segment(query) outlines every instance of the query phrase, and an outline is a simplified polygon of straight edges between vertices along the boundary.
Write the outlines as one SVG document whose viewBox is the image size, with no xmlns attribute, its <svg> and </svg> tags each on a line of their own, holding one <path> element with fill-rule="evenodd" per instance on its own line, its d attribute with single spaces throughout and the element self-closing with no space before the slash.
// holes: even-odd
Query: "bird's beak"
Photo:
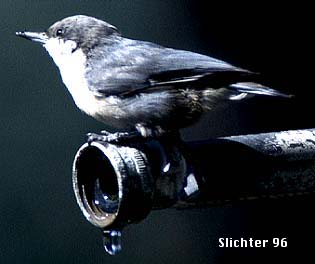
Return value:
<svg viewBox="0 0 315 264">
<path fill-rule="evenodd" d="M 16 35 L 32 41 L 41 43 L 43 45 L 47 42 L 48 38 L 47 34 L 44 32 L 29 32 L 19 31 L 21 32 L 16 32 Z"/>
</svg>

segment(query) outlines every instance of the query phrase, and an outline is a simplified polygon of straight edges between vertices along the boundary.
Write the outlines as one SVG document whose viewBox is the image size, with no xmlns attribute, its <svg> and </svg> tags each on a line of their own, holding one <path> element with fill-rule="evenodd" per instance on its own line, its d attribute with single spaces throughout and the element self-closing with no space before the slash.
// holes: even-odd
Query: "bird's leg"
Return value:
<svg viewBox="0 0 315 264">
<path fill-rule="evenodd" d="M 143 136 L 141 137 L 148 138 L 154 138 L 162 136 L 166 131 L 161 128 L 160 126 L 150 127 L 144 125 L 144 124 L 139 123 L 135 126 L 136 128 L 136 130 Z"/>
</svg>

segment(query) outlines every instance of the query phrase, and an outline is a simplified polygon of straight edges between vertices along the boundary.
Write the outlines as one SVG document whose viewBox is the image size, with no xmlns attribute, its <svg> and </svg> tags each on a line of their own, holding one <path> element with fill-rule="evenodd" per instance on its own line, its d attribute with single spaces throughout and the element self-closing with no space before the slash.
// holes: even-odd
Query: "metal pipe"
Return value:
<svg viewBox="0 0 315 264">
<path fill-rule="evenodd" d="M 279 197 L 310 193 L 315 191 L 315 129 L 301 130 L 227 137 L 203 141 L 186 143 L 166 137 L 155 140 L 149 140 L 142 142 L 131 143 L 127 146 L 109 144 L 105 142 L 95 142 L 84 144 L 78 151 L 75 157 L 73 167 L 73 186 L 76 198 L 81 210 L 88 221 L 104 230 L 104 242 L 106 250 L 113 255 L 120 250 L 119 238 L 121 228 L 128 224 L 142 220 L 153 209 L 159 209 L 171 207 L 180 208 L 186 208 L 258 198 L 273 197 Z"/>
</svg>

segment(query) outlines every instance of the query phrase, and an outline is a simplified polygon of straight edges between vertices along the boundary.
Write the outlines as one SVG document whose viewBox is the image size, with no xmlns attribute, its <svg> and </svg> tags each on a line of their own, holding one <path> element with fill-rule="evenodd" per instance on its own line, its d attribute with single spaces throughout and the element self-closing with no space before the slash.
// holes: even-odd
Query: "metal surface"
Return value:
<svg viewBox="0 0 315 264">
<path fill-rule="evenodd" d="M 88 221 L 104 230 L 105 249 L 111 254 L 115 254 L 120 251 L 121 246 L 117 244 L 121 235 L 120 231 L 125 225 L 139 221 L 146 217 L 151 209 L 200 207 L 261 198 L 277 198 L 314 193 L 315 189 L 315 129 L 309 129 L 252 135 L 236 136 L 186 143 L 166 137 L 155 140 L 133 143 L 127 146 L 115 145 L 104 142 L 93 142 L 82 146 L 76 154 L 73 167 L 73 187 L 79 207 Z"/>
<path fill-rule="evenodd" d="M 139 220 L 146 216 L 150 209 L 153 192 L 152 187 L 152 180 L 149 175 L 146 164 L 145 157 L 141 152 L 133 148 L 122 146 L 117 146 L 101 142 L 93 142 L 90 144 L 84 144 L 77 152 L 73 166 L 73 187 L 78 204 L 87 220 L 97 227 L 104 228 L 108 226 L 117 226 L 118 228 L 128 222 Z"/>
<path fill-rule="evenodd" d="M 286 131 L 271 133 L 264 133 L 255 135 L 235 136 L 227 137 L 223 139 L 225 139 L 241 143 L 246 145 L 264 154 L 269 155 L 276 157 L 282 157 L 288 160 L 307 160 L 315 158 L 315 129 L 310 129 L 306 130 L 300 130 Z"/>
</svg>

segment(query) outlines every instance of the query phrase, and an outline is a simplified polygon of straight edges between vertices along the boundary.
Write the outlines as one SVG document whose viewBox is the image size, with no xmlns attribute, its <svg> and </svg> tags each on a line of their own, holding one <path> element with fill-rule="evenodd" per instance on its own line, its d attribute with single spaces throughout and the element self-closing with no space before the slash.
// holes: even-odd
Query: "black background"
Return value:
<svg viewBox="0 0 315 264">
<path fill-rule="evenodd" d="M 72 160 L 77 149 L 85 140 L 84 133 L 102 130 L 102 124 L 81 113 L 76 107 L 62 83 L 56 66 L 40 46 L 15 37 L 14 32 L 20 30 L 43 30 L 56 21 L 69 15 L 86 14 L 100 18 L 118 27 L 125 36 L 159 43 L 166 46 L 193 51 L 213 56 L 250 70 L 262 73 L 266 84 L 284 92 L 296 95 L 291 100 L 263 98 L 252 99 L 225 108 L 204 118 L 203 122 L 183 131 L 183 136 L 188 140 L 219 136 L 314 127 L 313 112 L 313 39 L 314 30 L 311 11 L 311 7 L 302 2 L 281 4 L 255 1 L 251 4 L 210 1 L 147 1 L 143 0 L 125 1 L 42 1 L 0 1 L 0 76 L 1 142 L 0 155 L 0 263 L 229 263 L 250 260 L 256 263 L 262 260 L 269 263 L 295 258 L 301 263 L 312 254 L 314 235 L 313 199 L 304 197 L 287 200 L 253 202 L 242 205 L 185 211 L 168 210 L 152 212 L 147 219 L 139 224 L 128 227 L 123 234 L 123 252 L 114 258 L 106 255 L 102 248 L 100 231 L 85 220 L 76 204 L 72 190 L 71 175 Z M 288 248 L 248 249 L 219 249 L 218 237 L 266 239 L 288 237 Z"/>
</svg>

